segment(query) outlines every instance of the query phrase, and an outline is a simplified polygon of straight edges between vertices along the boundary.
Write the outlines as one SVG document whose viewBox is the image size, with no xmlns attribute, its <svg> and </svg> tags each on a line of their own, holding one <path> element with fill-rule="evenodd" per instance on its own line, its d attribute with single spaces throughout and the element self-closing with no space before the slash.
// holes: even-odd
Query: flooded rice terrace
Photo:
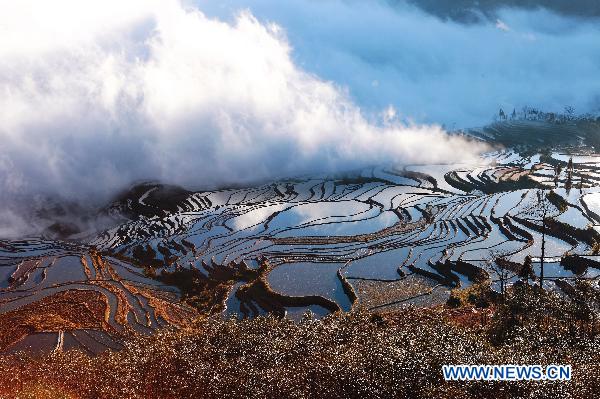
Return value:
<svg viewBox="0 0 600 399">
<path fill-rule="evenodd" d="M 544 239 L 545 288 L 565 291 L 573 278 L 597 279 L 600 274 L 600 258 L 595 257 L 600 243 L 600 157 L 587 152 L 575 154 L 573 148 L 543 153 L 504 149 L 485 154 L 478 164 L 375 167 L 337 176 L 321 176 L 289 180 L 248 188 L 198 192 L 157 184 L 138 184 L 105 211 L 126 221 L 101 234 L 85 239 L 0 241 L 0 350 L 4 352 L 79 347 L 94 354 L 107 348 L 119 348 L 121 338 L 132 331 L 147 333 L 166 325 L 183 326 L 199 314 L 250 317 L 268 313 L 299 319 L 308 309 L 318 317 L 359 306 L 370 309 L 387 310 L 406 305 L 427 306 L 445 303 L 452 289 L 490 280 L 497 287 L 500 267 L 493 260 L 500 257 L 513 280 L 515 267 L 531 255 L 538 275 Z M 545 224 L 541 212 L 546 209 Z"/>
</svg>

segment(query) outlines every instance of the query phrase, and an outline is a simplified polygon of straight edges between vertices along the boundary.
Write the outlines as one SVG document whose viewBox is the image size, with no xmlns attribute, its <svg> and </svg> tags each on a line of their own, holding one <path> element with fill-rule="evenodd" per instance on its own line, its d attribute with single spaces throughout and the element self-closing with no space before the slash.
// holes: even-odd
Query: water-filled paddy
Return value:
<svg viewBox="0 0 600 399">
<path fill-rule="evenodd" d="M 560 264 L 564 254 L 591 255 L 593 240 L 600 239 L 600 198 L 597 193 L 595 171 L 586 158 L 574 158 L 574 175 L 588 183 L 579 190 L 568 183 L 564 169 L 555 186 L 554 169 L 542 164 L 540 153 L 522 157 L 515 151 L 489 153 L 483 161 L 472 165 L 389 166 L 372 168 L 342 176 L 290 180 L 257 187 L 193 193 L 170 207 L 170 211 L 133 219 L 84 242 L 70 244 L 38 240 L 2 243 L 0 250 L 0 300 L 5 301 L 0 314 L 64 297 L 71 301 L 84 300 L 105 307 L 106 322 L 117 332 L 128 326 L 144 333 L 163 325 L 177 325 L 190 317 L 191 304 L 201 311 L 253 316 L 270 312 L 298 319 L 309 309 L 319 317 L 338 309 L 347 310 L 362 303 L 380 309 L 407 305 L 428 306 L 446 301 L 450 289 L 487 279 L 498 280 L 489 262 L 499 256 L 518 263 L 531 256 L 538 271 L 542 239 L 536 201 L 540 186 L 537 182 L 543 176 L 547 194 L 552 190 L 566 205 L 551 205 L 547 216 L 565 228 L 545 236 L 546 278 L 574 279 L 575 273 Z M 75 340 L 100 342 L 93 336 L 93 317 L 62 343 L 70 346 Z M 144 207 L 161 188 L 140 191 L 139 196 L 130 201 Z M 596 278 L 599 268 L 588 266 L 580 277 Z M 195 302 L 180 301 L 191 288 Z"/>
</svg>

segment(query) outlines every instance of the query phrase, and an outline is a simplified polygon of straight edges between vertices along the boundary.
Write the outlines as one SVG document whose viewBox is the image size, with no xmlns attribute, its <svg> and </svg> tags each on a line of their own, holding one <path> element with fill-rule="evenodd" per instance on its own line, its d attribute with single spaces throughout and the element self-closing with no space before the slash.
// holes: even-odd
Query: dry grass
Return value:
<svg viewBox="0 0 600 399">
<path fill-rule="evenodd" d="M 572 316 L 558 298 L 539 298 L 532 302 L 551 310 L 538 317 L 528 317 L 526 308 L 517 318 L 506 317 L 522 297 L 514 296 L 498 307 L 485 326 L 472 327 L 464 320 L 470 309 L 408 309 L 386 314 L 376 314 L 360 311 L 334 315 L 322 320 L 306 319 L 298 323 L 285 319 L 263 317 L 247 320 L 223 320 L 217 317 L 199 320 L 188 328 L 163 330 L 152 336 L 138 336 L 131 339 L 124 350 L 93 357 L 77 352 L 53 353 L 39 359 L 15 356 L 0 358 L 0 397 L 71 398 L 226 398 L 356 398 L 427 398 L 431 397 L 460 398 L 558 397 L 563 398 L 598 398 L 600 383 L 600 341 L 593 328 L 573 329 L 557 310 Z M 442 380 L 441 368 L 444 364 L 572 364 L 574 379 L 567 383 L 517 382 L 503 383 L 459 382 L 447 383 Z M 498 340 L 498 329 L 510 330 Z"/>
</svg>

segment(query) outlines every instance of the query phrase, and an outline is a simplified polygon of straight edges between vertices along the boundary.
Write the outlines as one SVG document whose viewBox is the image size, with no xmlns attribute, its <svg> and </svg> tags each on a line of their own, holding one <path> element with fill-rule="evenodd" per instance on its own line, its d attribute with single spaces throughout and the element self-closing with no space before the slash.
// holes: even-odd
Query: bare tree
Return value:
<svg viewBox="0 0 600 399">
<path fill-rule="evenodd" d="M 524 283 L 528 286 L 529 286 L 529 280 L 532 276 L 534 272 L 533 271 L 532 259 L 530 255 L 527 255 L 524 260 L 524 262 L 519 272 L 519 276 Z"/>
<path fill-rule="evenodd" d="M 565 188 L 568 195 L 573 185 L 573 181 L 574 169 L 573 161 L 572 157 L 570 157 L 567 164 L 566 171 L 566 175 Z"/>
<path fill-rule="evenodd" d="M 565 106 L 564 109 L 565 114 L 568 120 L 570 120 L 574 118 L 575 112 L 575 108 L 572 106 Z"/>
<path fill-rule="evenodd" d="M 546 219 L 553 209 L 554 207 L 548 198 L 546 193 L 546 189 L 539 189 L 536 193 L 536 199 L 525 209 L 524 213 L 538 221 L 540 221 L 542 226 L 541 230 L 542 236 L 540 263 L 540 283 L 539 281 L 540 288 L 543 288 L 544 272 L 545 245 L 546 243 Z"/>
<path fill-rule="evenodd" d="M 486 262 L 487 266 L 491 268 L 498 277 L 500 284 L 500 291 L 503 298 L 504 298 L 508 281 L 517 275 L 516 272 L 502 265 L 501 260 L 505 258 L 509 253 L 509 251 L 497 250 L 490 250 Z"/>
<path fill-rule="evenodd" d="M 560 164 L 557 164 L 554 168 L 554 178 L 555 188 L 558 188 L 559 181 L 561 172 L 562 172 L 562 169 Z"/>
<path fill-rule="evenodd" d="M 568 161 L 567 168 L 568 171 L 572 173 L 574 170 L 573 158 L 571 156 Z"/>
</svg>

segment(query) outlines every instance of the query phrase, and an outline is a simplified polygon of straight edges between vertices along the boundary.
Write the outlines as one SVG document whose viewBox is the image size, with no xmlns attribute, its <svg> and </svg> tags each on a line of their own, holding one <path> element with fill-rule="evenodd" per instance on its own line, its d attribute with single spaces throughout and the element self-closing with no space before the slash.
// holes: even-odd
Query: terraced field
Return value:
<svg viewBox="0 0 600 399">
<path fill-rule="evenodd" d="M 120 338 L 132 330 L 146 333 L 165 325 L 183 326 L 197 315 L 223 314 L 250 317 L 268 312 L 298 318 L 308 309 L 319 316 L 357 306 L 382 310 L 408 305 L 427 306 L 446 302 L 451 289 L 489 280 L 497 287 L 499 279 L 514 280 L 518 266 L 529 254 L 539 276 L 543 255 L 545 288 L 569 292 L 571 278 L 588 278 L 597 281 L 600 275 L 600 259 L 594 255 L 600 244 L 600 161 L 587 146 L 568 143 L 532 151 L 532 147 L 503 149 L 484 155 L 478 164 L 378 167 L 342 174 L 291 179 L 255 187 L 198 192 L 152 183 L 137 185 L 101 212 L 121 221 L 111 230 L 81 239 L 0 241 L 0 352 L 78 347 L 93 353 L 120 346 Z M 535 130 L 542 138 L 547 136 L 547 128 Z M 487 131 L 489 141 L 496 133 Z M 520 127 L 509 125 L 510 132 Z"/>
</svg>

